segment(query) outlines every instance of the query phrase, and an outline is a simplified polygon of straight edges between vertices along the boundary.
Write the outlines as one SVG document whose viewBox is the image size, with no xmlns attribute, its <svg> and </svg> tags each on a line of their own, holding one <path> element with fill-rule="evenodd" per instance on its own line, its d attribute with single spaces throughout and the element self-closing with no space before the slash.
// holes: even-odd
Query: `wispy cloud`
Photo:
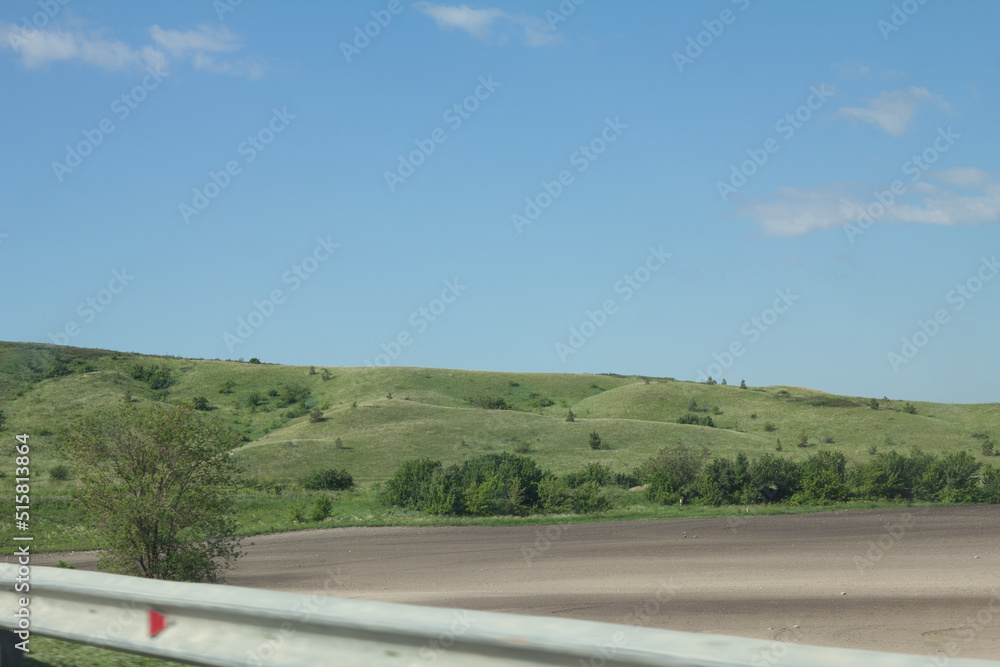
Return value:
<svg viewBox="0 0 1000 667">
<path fill-rule="evenodd" d="M 0 41 L 0 48 L 9 48 L 19 55 L 23 66 L 29 69 L 45 68 L 54 63 L 74 61 L 108 70 L 138 70 L 148 66 L 166 68 L 171 60 L 186 60 L 200 70 L 257 78 L 265 70 L 259 61 L 248 59 L 233 59 L 228 56 L 242 48 L 239 39 L 226 28 L 215 28 L 205 25 L 186 31 L 164 29 L 154 24 L 149 30 L 152 43 L 133 47 L 121 41 L 107 39 L 100 31 L 88 33 L 80 30 L 39 29 L 26 36 L 20 27 L 0 22 L 0 32 L 5 36 Z"/>
<path fill-rule="evenodd" d="M 918 223 L 945 225 L 980 225 L 1000 222 L 1000 174 L 967 167 L 960 167 L 938 172 L 928 172 L 924 180 L 909 187 L 909 191 L 885 210 L 875 222 Z M 816 188 L 780 188 L 771 199 L 749 202 L 737 212 L 754 220 L 766 236 L 791 237 L 855 223 L 862 211 L 875 200 L 870 196 L 866 199 L 857 192 L 878 189 L 868 186 L 833 184 Z M 956 193 L 955 186 L 963 191 Z"/>
<path fill-rule="evenodd" d="M 845 107 L 839 110 L 837 114 L 859 121 L 876 125 L 891 135 L 900 136 L 905 132 L 918 107 L 924 104 L 934 104 L 947 109 L 949 105 L 939 96 L 931 93 L 925 88 L 911 87 L 907 90 L 882 91 L 877 98 L 867 100 L 867 105 L 863 107 Z"/>
<path fill-rule="evenodd" d="M 18 54 L 24 67 L 31 69 L 44 68 L 55 62 L 66 61 L 78 61 L 107 70 L 122 70 L 137 69 L 163 61 L 163 54 L 152 47 L 133 48 L 123 42 L 105 39 L 99 34 L 86 35 L 80 32 L 53 30 L 35 30 L 27 37 L 19 26 L 0 22 L 0 31 L 5 36 L 0 41 L 0 48 L 9 48 Z"/>
<path fill-rule="evenodd" d="M 414 3 L 415 8 L 434 19 L 441 30 L 461 29 L 484 43 L 504 43 L 510 34 L 518 35 L 524 44 L 531 47 L 537 47 L 561 42 L 560 36 L 548 22 L 534 16 L 510 14 L 498 8 L 474 9 L 464 4 L 458 6 L 438 5 L 427 2 Z"/>
</svg>

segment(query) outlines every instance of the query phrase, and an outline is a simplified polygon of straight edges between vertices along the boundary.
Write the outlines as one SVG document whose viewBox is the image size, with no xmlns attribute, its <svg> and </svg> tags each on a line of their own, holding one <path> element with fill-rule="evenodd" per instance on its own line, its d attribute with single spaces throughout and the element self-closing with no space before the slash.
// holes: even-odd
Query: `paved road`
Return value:
<svg viewBox="0 0 1000 667">
<path fill-rule="evenodd" d="M 671 629 L 928 655 L 1000 659 L 1000 505 L 925 509 L 857 511 L 786 516 L 601 523 L 538 527 L 349 528 L 305 531 L 257 537 L 228 581 L 233 585 L 303 593 L 323 593 L 345 597 L 633 624 Z M 92 558 L 69 557 L 92 568 Z"/>
</svg>

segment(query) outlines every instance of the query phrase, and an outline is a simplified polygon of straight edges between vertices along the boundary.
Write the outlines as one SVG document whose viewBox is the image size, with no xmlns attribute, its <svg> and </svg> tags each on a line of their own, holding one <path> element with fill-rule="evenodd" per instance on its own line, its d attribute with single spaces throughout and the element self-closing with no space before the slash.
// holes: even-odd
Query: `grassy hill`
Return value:
<svg viewBox="0 0 1000 667">
<path fill-rule="evenodd" d="M 906 396 L 882 402 L 878 411 L 869 407 L 870 397 L 842 397 L 799 387 L 739 387 L 677 381 L 667 378 L 608 375 L 513 373 L 394 367 L 318 368 L 153 356 L 37 344 L 0 342 L 0 407 L 7 421 L 0 437 L 13 445 L 15 432 L 31 434 L 34 497 L 53 520 L 53 544 L 73 544 L 73 533 L 86 543 L 85 529 L 76 525 L 68 495 L 75 482 L 53 480 L 47 473 L 67 461 L 61 445 L 75 418 L 122 400 L 124 395 L 191 405 L 198 396 L 207 399 L 209 411 L 227 421 L 246 438 L 236 453 L 248 476 L 290 486 L 318 468 L 346 468 L 363 489 L 389 477 L 406 458 L 429 457 L 451 464 L 488 452 L 510 451 L 529 455 L 545 468 L 561 475 L 595 461 L 625 472 L 666 445 L 681 443 L 705 448 L 714 455 L 774 453 L 778 439 L 782 445 L 780 456 L 798 461 L 821 449 L 838 450 L 854 463 L 869 460 L 871 450 L 918 448 L 940 454 L 966 449 L 981 460 L 982 437 L 1000 437 L 1000 404 L 960 405 L 914 402 L 915 415 L 902 411 Z M 251 532 L 283 528 L 274 508 L 262 509 Z M 687 413 L 693 400 L 700 416 L 710 416 L 716 427 L 677 424 L 677 418 Z M 173 383 L 164 388 L 134 372 L 137 365 L 164 370 Z M 595 430 L 609 449 L 591 450 L 587 437 Z M 289 389 L 309 397 L 291 405 L 281 405 Z M 313 424 L 306 413 L 319 406 L 325 419 Z M 355 515 L 372 516 L 361 507 L 345 513 Z M 485 409 L 501 402 L 514 409 Z M 0 533 L 13 527 L 0 524 Z M 568 423 L 569 410 L 577 417 Z"/>
</svg>

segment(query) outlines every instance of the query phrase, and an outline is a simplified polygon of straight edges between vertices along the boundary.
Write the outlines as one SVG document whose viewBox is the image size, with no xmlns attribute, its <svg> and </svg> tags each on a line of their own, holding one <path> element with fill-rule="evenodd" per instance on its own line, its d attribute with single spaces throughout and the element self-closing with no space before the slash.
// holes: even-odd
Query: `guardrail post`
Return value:
<svg viewBox="0 0 1000 667">
<path fill-rule="evenodd" d="M 24 667 L 24 659 L 23 652 L 15 647 L 17 638 L 12 632 L 5 630 L 0 630 L 0 667 Z"/>
</svg>

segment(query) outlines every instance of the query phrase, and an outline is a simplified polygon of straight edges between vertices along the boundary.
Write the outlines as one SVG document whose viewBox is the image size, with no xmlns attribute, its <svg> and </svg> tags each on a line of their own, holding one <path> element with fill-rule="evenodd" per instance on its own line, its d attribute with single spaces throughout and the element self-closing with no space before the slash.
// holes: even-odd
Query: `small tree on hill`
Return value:
<svg viewBox="0 0 1000 667">
<path fill-rule="evenodd" d="M 740 387 L 740 389 L 747 389 L 747 384 L 746 386 L 745 380 L 741 380 Z"/>
<path fill-rule="evenodd" d="M 324 417 L 324 413 L 319 407 L 315 407 L 309 414 L 310 422 L 313 423 L 317 423 L 323 421 Z"/>
<path fill-rule="evenodd" d="M 568 422 L 574 422 L 575 420 L 575 415 L 572 410 L 569 410 L 566 420 Z"/>
<path fill-rule="evenodd" d="M 589 442 L 591 449 L 596 450 L 601 449 L 602 443 L 600 436 L 597 432 L 592 432 L 589 437 Z"/>
</svg>

